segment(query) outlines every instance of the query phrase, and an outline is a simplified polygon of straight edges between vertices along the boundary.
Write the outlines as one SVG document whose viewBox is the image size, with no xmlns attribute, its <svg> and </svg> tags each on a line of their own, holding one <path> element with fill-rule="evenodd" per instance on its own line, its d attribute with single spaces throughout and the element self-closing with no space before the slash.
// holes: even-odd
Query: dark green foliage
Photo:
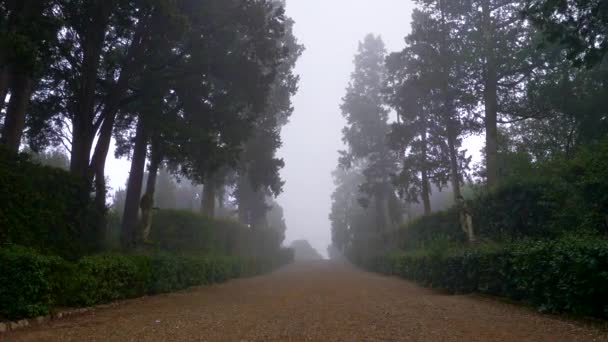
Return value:
<svg viewBox="0 0 608 342">
<path fill-rule="evenodd" d="M 196 286 L 222 282 L 238 277 L 254 275 L 270 271 L 293 261 L 293 251 L 281 249 L 274 254 L 256 258 L 230 257 L 198 254 L 178 255 L 165 253 L 143 254 L 104 254 L 84 257 L 73 263 L 57 257 L 38 254 L 32 250 L 19 247 L 10 246 L 0 249 L 0 317 L 14 319 L 26 317 L 33 317 L 47 314 L 52 306 L 87 306 L 146 295 L 170 292 Z"/>
<path fill-rule="evenodd" d="M 0 216 L 0 243 L 11 243 L 23 245 L 71 258 L 81 254 L 92 247 L 89 238 L 92 238 L 83 227 L 93 222 L 95 216 L 89 205 L 88 192 L 78 180 L 65 171 L 51 167 L 39 165 L 31 162 L 26 154 L 15 155 L 0 146 Z"/>
<path fill-rule="evenodd" d="M 402 227 L 397 233 L 399 243 L 398 247 L 407 250 L 426 247 L 435 242 L 440 241 L 448 241 L 460 243 L 464 242 L 466 239 L 465 233 L 461 230 L 458 219 L 458 212 L 454 209 L 438 212 L 431 215 L 423 216 Z"/>
<path fill-rule="evenodd" d="M 187 211 L 169 210 L 159 210 L 154 216 L 150 239 L 158 243 L 158 247 L 163 250 L 190 252 L 194 251 L 201 252 L 208 252 L 214 247 L 214 241 L 211 240 L 214 220 L 196 213 Z"/>
<path fill-rule="evenodd" d="M 92 305 L 127 298 L 136 297 L 146 292 L 149 283 L 146 278 L 149 271 L 146 267 L 138 268 L 138 266 L 146 266 L 142 262 L 136 263 L 131 256 L 106 254 L 85 257 L 79 260 L 75 266 L 73 275 L 67 278 L 65 296 L 62 300 L 62 304 L 75 305 Z"/>
<path fill-rule="evenodd" d="M 375 259 L 367 266 L 377 271 L 402 277 L 416 281 L 426 286 L 445 289 L 457 293 L 477 292 L 506 297 L 527 302 L 543 311 L 558 312 L 570 312 L 574 314 L 608 318 L 608 241 L 592 237 L 581 238 L 569 237 L 552 241 L 532 241 L 503 246 L 480 246 L 473 248 L 430 253 L 426 251 L 388 254 Z"/>
<path fill-rule="evenodd" d="M 579 64 L 590 66 L 602 63 L 608 51 L 608 43 L 605 38 L 608 33 L 608 3 L 600 0 L 527 0 L 526 16 L 530 17 L 535 25 L 542 29 L 549 41 L 563 44 L 568 52 L 568 58 Z"/>
<path fill-rule="evenodd" d="M 518 173 L 504 182 L 492 191 L 483 190 L 477 192 L 469 202 L 476 234 L 482 239 L 498 241 L 508 241 L 526 238 L 555 238 L 569 232 L 583 232 L 606 233 L 608 229 L 608 180 L 605 175 L 608 168 L 608 141 L 580 150 L 572 160 L 558 159 L 533 168 L 528 174 Z M 459 222 L 456 208 L 440 212 L 420 218 L 402 227 L 397 233 L 398 247 L 406 250 L 410 250 L 426 246 L 430 243 L 438 240 L 456 242 L 461 242 L 463 237 Z"/>
<path fill-rule="evenodd" d="M 53 257 L 46 257 L 36 253 L 31 250 L 19 247 L 10 246 L 0 249 L 0 317 L 11 319 L 22 317 L 32 317 L 47 314 L 53 301 L 52 293 L 54 288 L 50 280 L 53 268 L 61 264 L 61 259 Z"/>
<path fill-rule="evenodd" d="M 576 210 L 576 216 L 573 211 L 570 215 L 575 217 L 579 226 L 583 228 L 594 230 L 600 229 L 604 233 L 608 232 L 608 179 L 607 175 L 608 165 L 608 139 L 605 139 L 602 143 L 589 146 L 583 149 L 571 160 L 566 163 L 565 167 L 559 169 L 561 178 L 569 185 L 567 193 L 563 195 L 567 198 L 567 208 Z"/>
<path fill-rule="evenodd" d="M 495 191 L 478 193 L 473 200 L 469 201 L 475 232 L 480 239 L 503 240 L 515 240 L 530 237 L 548 237 L 558 235 L 561 231 L 558 226 L 551 226 L 562 209 L 557 199 L 552 198 L 553 190 L 547 182 L 515 182 L 501 185 Z M 460 225 L 458 208 L 453 208 L 421 217 L 405 225 L 395 232 L 398 243 L 397 247 L 406 250 L 413 250 L 419 248 L 424 248 L 439 241 L 460 244 L 465 243 L 466 237 Z"/>
<path fill-rule="evenodd" d="M 179 253 L 208 253 L 224 255 L 247 256 L 259 257 L 272 255 L 278 251 L 282 240 L 283 232 L 270 228 L 251 229 L 235 221 L 212 219 L 193 212 L 173 210 L 160 210 L 155 214 L 150 237 L 152 242 L 159 248 L 164 251 Z"/>
<path fill-rule="evenodd" d="M 526 237 L 550 237 L 556 227 L 551 226 L 552 219 L 558 210 L 562 210 L 555 198 L 551 198 L 551 184 L 546 181 L 528 181 L 524 180 L 501 185 L 494 191 L 481 193 L 473 200 L 471 209 L 477 234 L 481 237 L 503 240 L 508 239 L 518 239 Z"/>
</svg>

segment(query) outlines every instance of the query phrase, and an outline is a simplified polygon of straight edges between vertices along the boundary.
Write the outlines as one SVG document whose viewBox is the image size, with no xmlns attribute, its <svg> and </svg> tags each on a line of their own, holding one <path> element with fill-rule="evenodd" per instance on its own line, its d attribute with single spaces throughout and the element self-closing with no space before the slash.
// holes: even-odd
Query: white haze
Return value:
<svg viewBox="0 0 608 342">
<path fill-rule="evenodd" d="M 284 207 L 288 230 L 286 245 L 297 239 L 306 239 L 322 254 L 326 255 L 326 248 L 331 241 L 330 224 L 328 217 L 331 206 L 331 195 L 334 189 L 331 173 L 337 166 L 338 151 L 344 148 L 341 138 L 341 131 L 345 124 L 339 107 L 354 66 L 352 62 L 360 40 L 368 33 L 380 34 L 384 40 L 388 52 L 401 50 L 404 46 L 404 38 L 410 31 L 411 14 L 415 4 L 408 0 L 287 0 L 287 14 L 296 21 L 295 34 L 306 49 L 295 70 L 301 76 L 300 89 L 293 102 L 295 110 L 290 123 L 285 127 L 282 135 L 284 144 L 279 154 L 287 164 L 281 175 L 286 182 L 284 190 L 278 201 Z M 124 187 L 128 176 L 129 161 L 110 159 L 107 172 L 111 180 L 111 186 L 114 190 Z M 476 154 L 480 147 L 479 139 L 475 139 L 466 146 Z"/>
</svg>

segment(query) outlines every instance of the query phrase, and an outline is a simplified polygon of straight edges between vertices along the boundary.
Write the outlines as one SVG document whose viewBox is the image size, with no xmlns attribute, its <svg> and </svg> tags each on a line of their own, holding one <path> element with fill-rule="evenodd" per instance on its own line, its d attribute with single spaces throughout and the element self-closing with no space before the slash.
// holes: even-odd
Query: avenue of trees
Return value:
<svg viewBox="0 0 608 342">
<path fill-rule="evenodd" d="M 544 226 L 605 232 L 608 228 L 608 212 L 599 206 L 606 204 L 604 160 L 608 129 L 606 102 L 608 91 L 608 3 L 593 1 L 527 0 L 417 0 L 410 31 L 402 51 L 387 53 L 380 37 L 369 35 L 360 43 L 351 80 L 341 108 L 348 125 L 343 129 L 343 140 L 347 147 L 334 174 L 336 184 L 331 214 L 333 246 L 340 251 L 369 255 L 396 247 L 395 231 L 407 235 L 419 228 L 402 225 L 422 215 L 428 215 L 455 205 L 453 218 L 457 231 L 469 229 L 469 220 L 473 222 L 468 240 L 475 240 L 474 227 L 483 238 L 498 239 L 497 235 L 532 236 Z M 474 165 L 462 142 L 472 136 L 484 136 L 483 161 Z M 438 218 L 427 230 L 441 230 Z"/>
<path fill-rule="evenodd" d="M 157 203 L 168 196 L 155 196 L 156 191 L 176 191 L 176 179 L 181 179 L 199 191 L 190 200 L 199 202 L 189 208 L 210 217 L 220 213 L 254 229 L 266 229 L 273 218 L 271 198 L 281 193 L 283 182 L 278 174 L 284 163 L 275 155 L 282 143 L 280 133 L 292 113 L 291 97 L 297 92 L 298 77 L 292 71 L 303 49 L 292 33 L 293 22 L 284 12 L 283 0 L 5 0 L 0 2 L 0 145 L 11 154 L 26 150 L 36 155 L 49 156 L 48 151 L 65 151 L 67 158 L 54 156 L 55 166 L 66 166 L 69 173 L 82 184 L 91 203 L 81 203 L 93 212 L 78 229 L 101 245 L 107 232 L 109 201 L 106 164 L 114 140 L 116 157 L 128 157 L 131 161 L 128 183 L 120 194 L 120 238 L 122 247 L 131 249 L 147 242 L 155 208 L 185 208 L 174 203 Z"/>
</svg>

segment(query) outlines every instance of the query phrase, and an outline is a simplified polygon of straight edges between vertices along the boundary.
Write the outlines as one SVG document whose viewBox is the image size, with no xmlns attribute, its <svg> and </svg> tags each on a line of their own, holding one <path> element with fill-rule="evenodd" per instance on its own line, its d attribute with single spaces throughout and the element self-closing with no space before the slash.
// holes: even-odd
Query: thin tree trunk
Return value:
<svg viewBox="0 0 608 342">
<path fill-rule="evenodd" d="M 422 146 L 422 152 L 423 164 L 421 172 L 421 179 L 422 183 L 421 190 L 421 196 L 423 201 L 424 211 L 424 215 L 431 215 L 432 211 L 430 199 L 430 184 L 428 174 L 428 166 L 427 159 L 428 161 L 427 150 L 427 136 L 426 127 L 425 126 L 422 136 L 421 134 Z"/>
<path fill-rule="evenodd" d="M 268 226 L 266 218 L 267 210 L 266 201 L 265 196 L 263 192 L 258 190 L 252 192 L 252 202 L 249 208 L 252 208 L 251 213 L 252 229 L 257 230 L 263 229 Z"/>
<path fill-rule="evenodd" d="M 461 197 L 460 171 L 459 166 L 458 156 L 456 148 L 456 142 L 457 138 L 456 129 L 454 120 L 450 119 L 447 126 L 448 144 L 450 159 L 450 164 L 451 178 L 453 190 L 454 198 L 457 199 Z"/>
<path fill-rule="evenodd" d="M 141 196 L 144 173 L 147 151 L 147 134 L 144 121 L 141 116 L 138 121 L 134 148 L 127 188 L 125 204 L 125 210 L 123 215 L 122 230 L 122 242 L 123 248 L 130 249 L 136 246 L 138 217 L 139 211 L 139 203 Z"/>
<path fill-rule="evenodd" d="M 213 176 L 208 176 L 204 185 L 203 191 L 202 206 L 202 214 L 208 217 L 215 217 L 215 206 L 216 190 L 216 186 L 215 181 Z"/>
<path fill-rule="evenodd" d="M 425 215 L 429 215 L 432 213 L 432 209 L 430 199 L 430 189 L 428 176 L 427 172 L 423 170 L 421 173 L 422 183 L 422 192 L 421 196 L 423 201 L 424 213 Z"/>
<path fill-rule="evenodd" d="M 107 211 L 106 203 L 107 193 L 107 186 L 105 176 L 105 167 L 107 155 L 109 150 L 114 123 L 115 113 L 105 119 L 100 130 L 99 138 L 95 147 L 95 151 L 91 160 L 88 177 L 94 177 L 95 193 L 95 197 L 94 202 L 97 213 L 103 214 L 101 219 L 97 225 L 92 228 L 97 230 L 98 241 L 103 241 L 107 224 L 105 212 Z M 93 180 L 89 178 L 88 181 L 90 182 Z"/>
<path fill-rule="evenodd" d="M 499 177 L 498 156 L 498 139 L 497 118 L 498 104 L 497 85 L 498 79 L 496 62 L 495 59 L 494 38 L 489 0 L 482 1 L 483 30 L 485 42 L 485 48 L 486 60 L 484 74 L 484 92 L 485 114 L 486 146 L 486 162 L 487 184 L 490 189 L 497 185 Z"/>
<path fill-rule="evenodd" d="M 249 188 L 249 184 L 248 183 L 246 174 L 244 172 L 240 172 L 238 176 L 236 196 L 238 211 L 239 222 L 244 225 L 248 225 L 251 224 L 248 213 L 248 205 L 246 199 L 247 198 L 246 193 Z"/>
<path fill-rule="evenodd" d="M 6 114 L 4 125 L 2 131 L 1 143 L 5 145 L 10 150 L 14 152 L 18 152 L 20 147 L 21 139 L 25 125 L 26 115 L 27 110 L 33 90 L 33 82 L 31 78 L 23 74 L 13 75 L 13 84 L 11 88 L 11 97 Z"/>
<path fill-rule="evenodd" d="M 146 191 L 141 200 L 141 212 L 142 214 L 140 243 L 144 244 L 148 243 L 151 229 L 153 213 L 155 190 L 159 168 L 162 161 L 162 157 L 156 143 L 152 143 L 148 177 L 146 187 Z"/>
<path fill-rule="evenodd" d="M 0 112 L 4 108 L 9 89 L 10 79 L 10 68 L 7 66 L 3 66 L 0 70 Z"/>
<path fill-rule="evenodd" d="M 95 199 L 96 207 L 99 212 L 103 212 L 106 207 L 106 203 L 107 189 L 105 179 L 105 167 L 107 156 L 109 150 L 114 123 L 114 116 L 113 116 L 104 120 L 94 154 L 91 160 L 90 172 L 89 175 L 94 176 L 95 182 Z"/>
</svg>

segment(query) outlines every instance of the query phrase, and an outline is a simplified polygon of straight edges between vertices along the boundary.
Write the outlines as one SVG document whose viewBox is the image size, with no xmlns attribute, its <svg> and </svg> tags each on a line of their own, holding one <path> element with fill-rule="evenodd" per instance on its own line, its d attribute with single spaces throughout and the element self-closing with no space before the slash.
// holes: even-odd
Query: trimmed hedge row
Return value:
<svg viewBox="0 0 608 342">
<path fill-rule="evenodd" d="M 221 219 L 209 218 L 197 213 L 179 210 L 160 210 L 155 212 L 150 234 L 150 240 L 161 250 L 173 253 L 199 253 L 244 256 L 255 256 L 267 258 L 275 254 L 282 244 L 282 236 L 278 231 L 271 229 L 258 229 L 254 230 L 236 221 Z"/>
<path fill-rule="evenodd" d="M 71 307 L 88 306 L 124 299 L 174 291 L 200 285 L 223 282 L 234 278 L 259 274 L 293 261 L 292 251 L 284 250 L 272 259 L 258 259 L 216 256 L 188 255 L 180 256 L 169 254 L 134 255 L 104 254 L 84 257 L 75 262 L 70 262 L 58 257 L 40 255 L 30 249 L 14 246 L 0 249 L 0 316 L 9 319 L 46 315 L 53 306 L 67 306 Z"/>
<path fill-rule="evenodd" d="M 400 252 L 377 257 L 365 266 L 374 271 L 398 276 L 421 283 L 426 286 L 445 289 L 455 293 L 467 293 L 476 292 L 509 298 L 529 303 L 537 307 L 542 311 L 557 312 L 569 312 L 579 315 L 608 318 L 608 241 L 596 238 L 580 238 L 569 237 L 554 241 L 522 242 L 505 246 L 485 246 L 440 252 L 417 251 L 408 253 Z"/>
<path fill-rule="evenodd" d="M 7 243 L 29 246 L 45 252 L 69 258 L 76 258 L 96 247 L 96 235 L 83 227 L 95 227 L 92 223 L 97 222 L 100 214 L 96 214 L 90 205 L 89 192 L 79 180 L 63 170 L 33 163 L 27 154 L 15 154 L 0 146 L 0 204 L 0 244 Z"/>
</svg>

